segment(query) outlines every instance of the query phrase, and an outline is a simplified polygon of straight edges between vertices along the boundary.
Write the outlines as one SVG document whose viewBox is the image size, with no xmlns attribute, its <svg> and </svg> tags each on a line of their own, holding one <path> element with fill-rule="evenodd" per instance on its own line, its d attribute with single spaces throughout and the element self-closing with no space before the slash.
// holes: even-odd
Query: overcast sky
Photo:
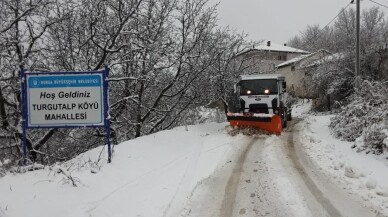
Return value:
<svg viewBox="0 0 388 217">
<path fill-rule="evenodd" d="M 348 4 L 351 0 L 211 0 L 212 3 L 221 2 L 218 8 L 219 20 L 219 24 L 223 26 L 229 26 L 239 31 L 244 31 L 250 35 L 249 39 L 256 40 L 270 40 L 276 43 L 281 44 L 285 43 L 292 37 L 296 35 L 308 25 L 319 24 L 322 28 L 333 19 L 338 14 L 340 10 Z M 362 0 L 361 5 L 362 8 L 369 7 L 377 5 L 369 0 Z M 388 0 L 372 0 L 383 4 L 388 5 Z M 388 17 L 388 8 L 380 7 L 385 13 Z M 350 7 L 357 8 L 354 3 Z"/>
</svg>

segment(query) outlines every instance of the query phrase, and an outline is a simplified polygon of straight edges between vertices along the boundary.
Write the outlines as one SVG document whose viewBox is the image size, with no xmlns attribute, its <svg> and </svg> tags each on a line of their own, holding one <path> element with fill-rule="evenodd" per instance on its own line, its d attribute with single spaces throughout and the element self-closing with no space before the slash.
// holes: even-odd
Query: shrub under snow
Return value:
<svg viewBox="0 0 388 217">
<path fill-rule="evenodd" d="M 379 154 L 387 150 L 388 142 L 388 82 L 369 81 L 363 80 L 355 92 L 350 103 L 341 110 L 341 112 L 331 119 L 330 127 L 335 136 L 348 141 L 356 141 L 355 145 L 356 145 L 360 151 L 366 150 L 367 152 L 371 151 L 377 154 Z"/>
</svg>

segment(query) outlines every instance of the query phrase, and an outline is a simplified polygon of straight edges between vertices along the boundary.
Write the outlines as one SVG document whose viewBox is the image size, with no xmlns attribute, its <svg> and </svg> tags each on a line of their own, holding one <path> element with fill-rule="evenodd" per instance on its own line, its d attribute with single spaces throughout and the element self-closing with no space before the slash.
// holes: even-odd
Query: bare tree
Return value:
<svg viewBox="0 0 388 217">
<path fill-rule="evenodd" d="M 58 22 L 62 18 L 51 15 L 51 11 L 55 5 L 55 1 L 37 0 L 28 2 L 19 0 L 11 1 L 6 0 L 2 2 L 2 9 L 3 15 L 0 20 L 2 28 L 0 29 L 1 59 L 1 65 L 2 73 L 0 79 L 0 110 L 2 126 L 1 125 L 2 133 L 0 137 L 6 139 L 10 142 L 9 146 L 12 155 L 14 149 L 18 146 L 21 136 L 20 87 L 19 72 L 28 66 L 32 70 L 45 62 L 41 52 L 45 49 L 43 41 L 48 28 Z M 37 140 L 27 139 L 27 146 L 32 159 L 36 159 L 36 151 L 49 140 L 56 130 L 53 129 L 43 133 Z"/>
<path fill-rule="evenodd" d="M 240 70 L 234 60 L 234 55 L 244 44 L 243 37 L 228 30 L 219 28 L 216 23 L 216 6 L 212 6 L 207 0 L 77 0 L 57 1 L 35 0 L 31 1 L 5 0 L 1 8 L 0 51 L 1 59 L 0 66 L 3 73 L 0 78 L 0 115 L 1 127 L 0 136 L 16 159 L 20 158 L 21 119 L 20 104 L 20 87 L 19 70 L 24 69 L 31 71 L 62 71 L 99 70 L 106 64 L 111 68 L 109 80 L 110 86 L 110 119 L 112 123 L 112 135 L 118 142 L 173 127 L 184 122 L 185 112 L 193 107 L 205 104 L 211 98 L 224 97 L 230 82 Z M 94 147 L 105 144 L 106 131 L 97 129 L 74 130 L 70 129 L 29 130 L 28 147 L 31 160 L 46 163 L 65 160 Z"/>
</svg>

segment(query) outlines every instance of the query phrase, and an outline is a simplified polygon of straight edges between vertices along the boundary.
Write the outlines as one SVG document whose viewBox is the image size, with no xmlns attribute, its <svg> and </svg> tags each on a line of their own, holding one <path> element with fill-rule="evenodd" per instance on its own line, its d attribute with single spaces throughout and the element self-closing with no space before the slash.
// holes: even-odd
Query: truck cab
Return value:
<svg viewBox="0 0 388 217">
<path fill-rule="evenodd" d="M 275 74 L 258 74 L 256 75 L 242 75 L 239 80 L 235 87 L 235 92 L 238 96 L 239 100 L 239 112 L 245 114 L 274 114 L 279 115 L 282 119 L 282 124 L 285 128 L 287 124 L 287 119 L 290 119 L 290 110 L 287 109 L 285 105 L 286 85 L 285 78 L 283 75 Z"/>
</svg>

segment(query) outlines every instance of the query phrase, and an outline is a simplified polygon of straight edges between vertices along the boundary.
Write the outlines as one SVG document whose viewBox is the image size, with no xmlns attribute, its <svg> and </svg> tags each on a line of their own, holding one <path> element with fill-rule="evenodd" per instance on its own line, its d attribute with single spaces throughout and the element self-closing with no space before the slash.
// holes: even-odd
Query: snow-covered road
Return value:
<svg viewBox="0 0 388 217">
<path fill-rule="evenodd" d="M 318 172 L 311 167 L 306 168 L 299 159 L 294 139 L 299 133 L 297 121 L 292 122 L 290 127 L 281 137 L 255 136 L 243 144 L 239 144 L 241 148 L 234 158 L 229 161 L 232 165 L 224 168 L 211 176 L 199 186 L 195 190 L 186 209 L 186 216 L 218 216 L 222 217 L 243 216 L 253 217 L 258 216 L 296 216 L 300 217 L 307 216 L 321 217 L 330 216 L 343 216 L 362 217 L 375 216 L 369 209 L 365 208 L 352 197 L 337 191 L 333 191 L 333 185 L 331 189 L 325 189 L 330 184 L 321 185 L 315 176 Z M 334 205 L 332 201 L 339 202 Z"/>
<path fill-rule="evenodd" d="M 32 172 L 9 174 L 0 178 L 0 217 L 52 217 L 91 217 L 205 217 L 209 216 L 220 217 L 239 216 L 252 217 L 261 216 L 280 217 L 284 216 L 307 217 L 345 216 L 358 217 L 383 216 L 385 196 L 360 187 L 361 195 L 368 195 L 362 199 L 352 190 L 359 180 L 362 185 L 363 179 L 349 180 L 339 173 L 342 169 L 332 170 L 338 174 L 330 175 L 330 161 L 339 162 L 331 150 L 336 150 L 326 145 L 316 132 L 323 129 L 323 125 L 314 125 L 312 121 L 307 122 L 314 127 L 310 130 L 306 120 L 294 120 L 281 136 L 269 136 L 265 135 L 245 136 L 241 134 L 230 136 L 225 128 L 227 123 L 181 127 L 125 142 L 115 147 L 113 164 L 106 164 L 106 159 L 97 162 L 101 154 L 106 158 L 100 148 L 92 150 L 68 162 Z M 73 187 L 68 177 L 61 173 L 56 172 L 60 168 L 75 180 L 77 187 Z M 384 187 L 384 182 L 376 177 L 379 186 Z M 344 187 L 341 183 L 348 183 L 349 188 Z M 319 121 L 325 124 L 326 133 L 327 121 Z M 329 155 L 332 160 L 323 160 Z M 319 153 L 321 149 L 327 151 Z M 330 137 L 331 142 L 336 141 Z"/>
</svg>

